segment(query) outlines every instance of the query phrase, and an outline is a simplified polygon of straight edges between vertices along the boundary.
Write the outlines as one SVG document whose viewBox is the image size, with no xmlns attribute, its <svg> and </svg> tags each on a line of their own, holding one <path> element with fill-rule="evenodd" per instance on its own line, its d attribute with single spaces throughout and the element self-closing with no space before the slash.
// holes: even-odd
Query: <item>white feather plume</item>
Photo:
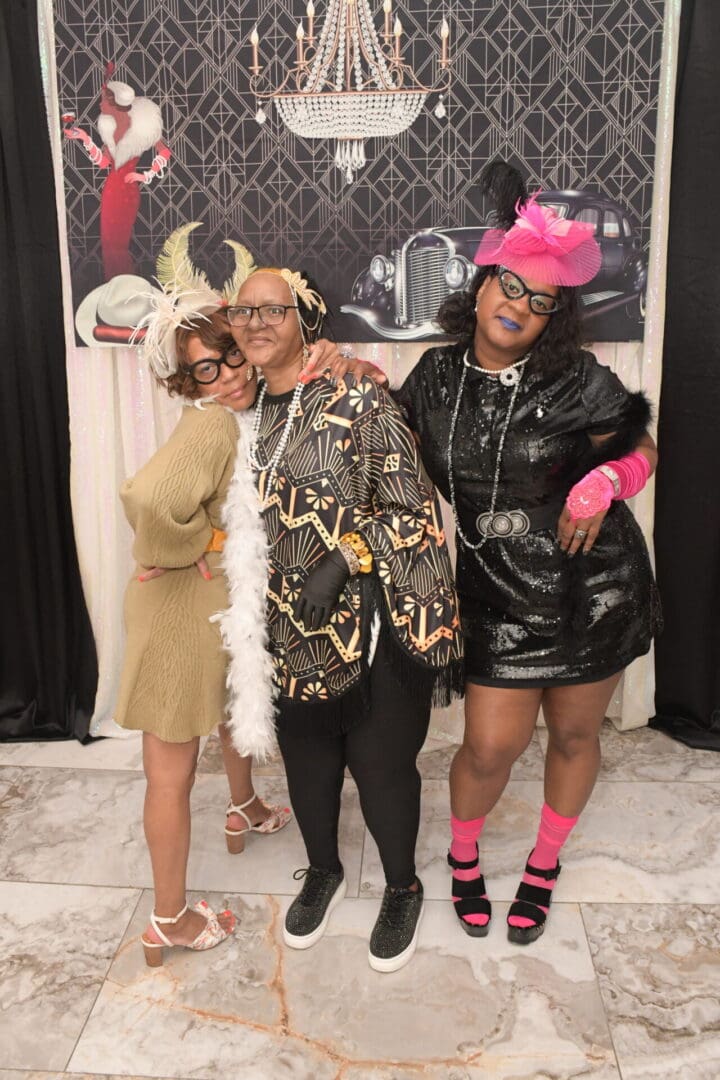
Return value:
<svg viewBox="0 0 720 1080">
<path fill-rule="evenodd" d="M 131 343 L 141 342 L 142 355 L 153 372 L 162 380 L 178 371 L 175 336 L 178 328 L 193 329 L 213 311 L 234 297 L 242 284 L 256 268 L 252 255 L 244 245 L 232 240 L 225 241 L 233 250 L 235 257 L 235 272 L 225 283 L 222 293 L 213 289 L 205 273 L 195 268 L 190 257 L 189 238 L 192 231 L 200 226 L 203 222 L 191 222 L 176 229 L 168 238 L 156 262 L 157 279 L 161 289 L 145 294 L 150 302 L 151 310 L 136 326 Z M 145 330 L 142 341 L 138 330 Z"/>
<path fill-rule="evenodd" d="M 211 286 L 205 273 L 195 268 L 190 257 L 189 246 L 190 233 L 204 223 L 200 222 L 190 222 L 173 231 L 166 241 L 156 263 L 157 278 L 160 284 L 182 291 L 207 292 L 208 295 L 217 295 Z"/>
<path fill-rule="evenodd" d="M 166 378 L 178 371 L 178 360 L 176 352 L 176 331 L 181 328 L 195 329 L 201 321 L 207 321 L 210 313 L 221 306 L 221 297 L 211 289 L 188 290 L 167 284 L 161 289 L 145 294 L 149 300 L 152 310 L 140 320 L 134 331 L 131 343 L 139 340 L 138 330 L 146 330 L 141 342 L 142 356 L 158 378 Z"/>
<path fill-rule="evenodd" d="M 245 246 L 236 241 L 227 239 L 223 242 L 233 249 L 235 257 L 235 270 L 232 276 L 226 280 L 223 286 L 222 294 L 228 304 L 232 304 L 241 286 L 257 268 L 251 253 Z"/>
</svg>

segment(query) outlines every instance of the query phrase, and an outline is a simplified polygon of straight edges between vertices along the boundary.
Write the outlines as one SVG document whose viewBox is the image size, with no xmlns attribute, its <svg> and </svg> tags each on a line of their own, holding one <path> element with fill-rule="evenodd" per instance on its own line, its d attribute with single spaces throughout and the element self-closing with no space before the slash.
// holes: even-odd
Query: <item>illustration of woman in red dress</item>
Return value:
<svg viewBox="0 0 720 1080">
<path fill-rule="evenodd" d="M 97 125 L 103 144 L 99 148 L 85 130 L 73 124 L 74 116 L 68 113 L 63 116 L 65 138 L 80 142 L 91 161 L 97 168 L 109 170 L 101 195 L 101 242 L 105 281 L 119 274 L 134 274 L 135 269 L 129 246 L 140 203 L 140 184 L 148 184 L 157 176 L 161 176 L 172 153 L 162 140 L 162 115 L 159 106 L 147 98 L 137 97 L 134 90 L 126 83 L 109 79 L 115 69 L 111 62 L 106 69 L 106 78 L 102 87 L 100 109 Z M 155 154 L 150 168 L 142 172 L 136 172 L 141 155 L 154 148 Z"/>
</svg>

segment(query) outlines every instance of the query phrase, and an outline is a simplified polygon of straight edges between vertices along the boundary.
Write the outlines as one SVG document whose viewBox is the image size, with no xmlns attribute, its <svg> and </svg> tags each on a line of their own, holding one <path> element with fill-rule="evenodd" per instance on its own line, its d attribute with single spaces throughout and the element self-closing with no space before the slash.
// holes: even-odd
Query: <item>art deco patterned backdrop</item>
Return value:
<svg viewBox="0 0 720 1080">
<path fill-rule="evenodd" d="M 368 162 L 351 185 L 334 163 L 335 140 L 315 141 L 292 134 L 266 102 L 267 123 L 256 123 L 257 102 L 250 90 L 251 32 L 257 27 L 266 86 L 276 86 L 295 57 L 297 23 L 305 13 L 305 0 L 222 3 L 216 0 L 56 0 L 55 25 L 59 105 L 100 143 L 96 125 L 105 63 L 116 63 L 115 76 L 162 108 L 165 138 L 172 155 L 166 172 L 142 191 L 132 247 L 139 273 L 150 278 L 161 243 L 181 223 L 201 220 L 206 226 L 192 238 L 199 266 L 210 267 L 219 285 L 229 269 L 225 237 L 240 238 L 265 259 L 309 267 L 329 289 L 336 312 L 349 295 L 353 280 L 377 252 L 388 253 L 420 228 L 478 226 L 484 218 L 475 180 L 481 167 L 490 159 L 506 156 L 524 168 L 532 187 L 597 189 L 628 211 L 646 253 L 649 245 L 664 0 L 452 0 L 404 0 L 392 8 L 402 21 L 405 57 L 426 86 L 437 82 L 441 18 L 448 17 L 452 80 L 444 99 L 446 116 L 435 116 L 439 95 L 431 92 L 417 120 L 401 136 L 368 140 Z M 70 259 L 75 305 L 102 280 L 98 197 L 103 177 L 76 143 L 64 149 Z M 619 340 L 641 336 L 639 327 L 614 318 L 593 327 L 594 339 Z M 364 323 L 344 318 L 337 329 L 341 338 L 366 337 Z M 377 27 L 382 27 L 382 4 L 370 3 Z M 318 27 L 330 4 L 316 3 Z"/>
<path fill-rule="evenodd" d="M 165 117 L 163 137 L 173 153 L 164 175 L 143 187 L 132 249 L 144 273 L 143 252 L 155 254 L 170 231 L 182 222 L 203 219 L 206 225 L 192 236 L 195 259 L 219 284 L 228 266 L 217 256 L 224 236 L 243 236 L 264 258 L 322 264 L 321 280 L 331 282 L 334 268 L 363 266 L 378 247 L 386 251 L 421 225 L 467 223 L 479 210 L 472 187 L 479 167 L 490 157 L 507 155 L 525 167 L 532 183 L 600 187 L 626 206 L 641 227 L 645 248 L 651 236 L 644 343 L 606 344 L 597 351 L 633 389 L 642 384 L 657 400 L 664 311 L 664 264 L 679 0 L 556 0 L 460 0 L 445 5 L 409 0 L 400 8 L 408 54 L 420 79 L 431 81 L 442 13 L 449 20 L 453 78 L 445 119 L 434 116 L 435 94 L 410 130 L 391 140 L 369 140 L 366 166 L 351 186 L 333 163 L 334 143 L 310 143 L 290 134 L 268 106 L 268 122 L 259 127 L 254 118 L 257 104 L 246 92 L 250 34 L 257 21 L 262 61 L 293 56 L 295 25 L 305 9 L 304 0 L 278 0 L 264 5 L 175 0 L 55 0 L 39 0 L 61 227 L 72 439 L 74 514 L 83 577 L 98 648 L 100 672 L 94 731 L 117 735 L 111 720 L 122 644 L 121 597 L 130 563 L 130 536 L 115 494 L 121 480 L 137 469 L 174 425 L 176 407 L 158 394 L 133 348 L 74 348 L 73 314 L 79 297 L 102 280 L 98 214 L 102 178 L 77 146 L 62 138 L 60 114 L 70 110 L 94 136 L 104 65 L 111 58 L 117 65 L 116 76 L 162 106 Z M 652 660 L 635 664 L 613 708 L 624 727 L 645 723 L 652 710 Z M 376 342 L 358 350 L 385 363 L 395 379 L 407 372 L 425 346 Z M 652 490 L 635 502 L 646 536 L 652 531 Z M 348 338 L 356 341 L 362 332 L 358 321 Z M 661 131 L 653 167 L 656 121 Z M 371 5 L 380 25 L 382 4 Z"/>
</svg>

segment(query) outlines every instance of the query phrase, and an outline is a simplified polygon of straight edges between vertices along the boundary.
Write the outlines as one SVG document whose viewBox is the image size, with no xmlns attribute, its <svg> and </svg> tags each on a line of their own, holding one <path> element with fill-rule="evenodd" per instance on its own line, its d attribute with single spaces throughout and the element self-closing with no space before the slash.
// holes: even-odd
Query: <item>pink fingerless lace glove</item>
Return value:
<svg viewBox="0 0 720 1080">
<path fill-rule="evenodd" d="M 609 508 L 613 500 L 624 500 L 633 496 L 643 489 L 650 475 L 650 464 L 647 458 L 637 450 L 619 460 L 608 462 L 595 468 L 584 477 L 572 488 L 567 497 L 566 504 L 573 520 L 587 519 Z"/>
</svg>

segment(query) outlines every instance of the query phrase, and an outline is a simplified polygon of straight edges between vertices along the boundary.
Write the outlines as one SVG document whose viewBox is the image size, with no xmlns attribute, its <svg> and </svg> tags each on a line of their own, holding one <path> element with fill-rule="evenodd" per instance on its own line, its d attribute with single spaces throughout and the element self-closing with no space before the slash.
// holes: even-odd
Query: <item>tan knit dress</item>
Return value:
<svg viewBox="0 0 720 1080">
<path fill-rule="evenodd" d="M 224 715 L 226 659 L 217 624 L 209 622 L 211 616 L 227 607 L 228 595 L 219 553 L 206 554 L 213 580 L 205 581 L 194 564 L 205 550 L 214 528 L 222 528 L 221 511 L 233 471 L 238 430 L 234 415 L 216 403 L 204 403 L 202 408 L 187 406 L 167 443 L 120 489 L 126 515 L 135 533 L 133 553 L 138 565 L 127 587 L 124 608 L 127 642 L 115 719 L 124 728 L 149 732 L 168 742 L 182 742 L 210 733 Z M 167 573 L 146 582 L 137 581 L 143 567 L 167 567 Z"/>
</svg>

